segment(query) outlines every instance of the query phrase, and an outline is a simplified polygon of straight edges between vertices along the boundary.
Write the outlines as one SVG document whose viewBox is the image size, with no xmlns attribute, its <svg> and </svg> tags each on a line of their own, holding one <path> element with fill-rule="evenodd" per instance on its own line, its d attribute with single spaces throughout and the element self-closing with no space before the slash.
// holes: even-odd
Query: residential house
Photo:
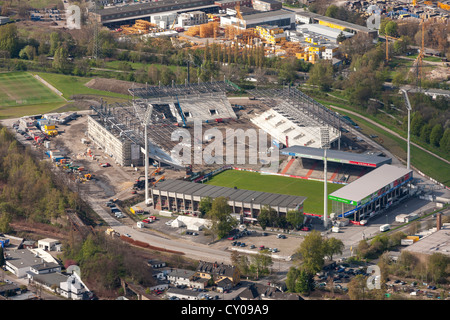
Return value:
<svg viewBox="0 0 450 320">
<path fill-rule="evenodd" d="M 59 294 L 69 299 L 78 300 L 82 300 L 87 298 L 87 295 L 88 291 L 80 280 L 76 275 L 77 274 L 71 274 L 73 275 L 67 277 L 66 281 L 60 282 L 59 290 Z"/>
<path fill-rule="evenodd" d="M 212 277 L 215 283 L 219 283 L 222 279 L 229 279 L 234 286 L 240 282 L 240 273 L 238 269 L 234 266 L 228 265 L 221 263 L 220 264 L 216 262 L 215 263 L 200 261 L 196 271 L 197 277 L 204 278 L 208 280 Z"/>
<path fill-rule="evenodd" d="M 303 300 L 303 298 L 296 294 L 282 292 L 277 287 L 256 283 L 252 283 L 243 291 L 238 295 L 239 299 L 244 300 Z"/>
<path fill-rule="evenodd" d="M 165 295 L 169 298 L 175 297 L 181 300 L 199 300 L 199 293 L 196 291 L 189 290 L 187 289 L 183 289 L 171 287 L 166 291 Z"/>
<path fill-rule="evenodd" d="M 44 239 L 38 240 L 38 248 L 47 251 L 56 251 L 60 250 L 61 246 L 61 245 L 60 241 L 55 239 L 46 238 Z"/>
</svg>

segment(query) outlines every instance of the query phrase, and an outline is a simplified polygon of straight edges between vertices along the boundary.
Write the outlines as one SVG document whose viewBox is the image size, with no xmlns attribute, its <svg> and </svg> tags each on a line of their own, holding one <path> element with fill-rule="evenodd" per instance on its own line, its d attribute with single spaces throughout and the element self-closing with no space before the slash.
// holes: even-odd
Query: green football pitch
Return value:
<svg viewBox="0 0 450 320">
<path fill-rule="evenodd" d="M 304 203 L 304 213 L 323 214 L 324 204 L 323 200 L 324 186 L 323 182 L 271 175 L 263 174 L 254 172 L 231 170 L 227 170 L 211 178 L 207 183 L 212 185 L 257 191 L 284 194 L 290 195 L 303 196 L 307 198 Z M 344 185 L 328 183 L 327 190 L 328 194 L 340 189 Z M 328 213 L 331 213 L 331 200 L 328 200 Z"/>
<path fill-rule="evenodd" d="M 12 73 L 0 73 L 0 107 L 16 106 L 51 103 L 62 102 L 65 100 L 59 96 L 30 74 L 25 72 L 14 72 Z"/>
</svg>

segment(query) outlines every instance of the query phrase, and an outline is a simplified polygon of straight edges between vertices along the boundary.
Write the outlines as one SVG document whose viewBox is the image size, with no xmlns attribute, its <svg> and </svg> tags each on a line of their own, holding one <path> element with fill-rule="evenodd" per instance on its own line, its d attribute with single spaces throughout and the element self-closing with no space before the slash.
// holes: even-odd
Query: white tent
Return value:
<svg viewBox="0 0 450 320">
<path fill-rule="evenodd" d="M 185 227 L 189 230 L 196 231 L 201 231 L 206 225 L 206 227 L 210 225 L 211 224 L 210 220 L 199 218 L 187 216 L 179 216 L 172 222 L 171 226 L 175 228 Z"/>
</svg>

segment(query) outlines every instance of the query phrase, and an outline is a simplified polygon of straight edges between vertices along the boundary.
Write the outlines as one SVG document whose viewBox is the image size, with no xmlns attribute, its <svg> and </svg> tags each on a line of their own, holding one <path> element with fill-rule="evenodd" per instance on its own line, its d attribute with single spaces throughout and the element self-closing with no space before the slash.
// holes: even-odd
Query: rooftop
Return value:
<svg viewBox="0 0 450 320">
<path fill-rule="evenodd" d="M 391 158 L 374 155 L 348 152 L 337 150 L 327 149 L 327 161 L 332 162 L 343 163 L 376 168 L 381 166 L 392 162 Z M 280 150 L 281 154 L 307 158 L 319 160 L 323 160 L 324 152 L 322 148 L 316 148 L 301 146 L 297 145 Z"/>
<path fill-rule="evenodd" d="M 303 203 L 306 199 L 306 197 L 263 192 L 223 187 L 184 181 L 180 180 L 173 180 L 169 179 L 158 183 L 152 190 L 168 191 L 166 192 L 189 194 L 195 196 L 216 198 L 222 196 L 228 198 L 229 201 L 234 201 L 264 205 L 268 205 L 272 207 L 278 207 L 294 208 Z"/>
<path fill-rule="evenodd" d="M 407 181 L 412 178 L 412 170 L 396 167 L 392 165 L 385 164 L 380 167 L 370 172 L 353 182 L 336 191 L 329 195 L 329 199 L 338 198 L 348 200 L 354 205 L 357 205 L 361 200 L 374 195 L 381 194 Z"/>
<path fill-rule="evenodd" d="M 404 249 L 405 250 L 417 253 L 427 254 L 440 253 L 450 256 L 450 224 L 443 224 L 441 230 L 435 232 L 429 235 L 424 237 L 418 241 L 409 246 Z"/>
</svg>

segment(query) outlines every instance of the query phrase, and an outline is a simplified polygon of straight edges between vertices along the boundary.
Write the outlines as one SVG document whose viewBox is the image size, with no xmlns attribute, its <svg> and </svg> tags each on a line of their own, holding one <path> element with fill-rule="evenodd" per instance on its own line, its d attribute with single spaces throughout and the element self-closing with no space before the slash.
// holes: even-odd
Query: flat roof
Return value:
<svg viewBox="0 0 450 320">
<path fill-rule="evenodd" d="M 333 162 L 349 164 L 360 166 L 376 168 L 381 166 L 385 164 L 389 164 L 392 162 L 392 158 L 375 155 L 364 153 L 356 153 L 348 152 L 337 150 L 327 149 L 327 162 Z M 324 153 L 323 149 L 310 147 L 300 146 L 297 145 L 279 150 L 281 154 L 299 157 L 303 158 L 307 158 L 319 160 L 323 160 Z"/>
<path fill-rule="evenodd" d="M 419 241 L 415 242 L 404 249 L 408 251 L 417 253 L 428 254 L 430 255 L 434 253 L 439 252 L 448 256 L 450 256 L 450 235 L 449 231 L 450 229 L 450 225 L 444 224 L 442 227 L 442 229 L 420 239 Z"/>
<path fill-rule="evenodd" d="M 294 16 L 294 13 L 290 11 L 282 9 L 278 10 L 276 10 L 264 12 L 258 12 L 253 14 L 243 15 L 243 20 L 247 20 L 245 21 L 258 19 L 265 18 L 276 18 L 279 16 L 287 15 L 291 15 Z"/>
<path fill-rule="evenodd" d="M 248 203 L 252 202 L 255 204 L 293 208 L 302 203 L 306 200 L 306 197 L 300 196 L 271 193 L 241 189 L 230 188 L 192 182 L 168 179 L 163 181 L 162 181 L 153 187 L 154 190 L 164 191 L 174 193 L 180 193 L 189 194 L 195 196 L 216 198 L 221 196 L 226 197 L 231 201 Z"/>
<path fill-rule="evenodd" d="M 199 0 L 195 1 L 191 0 L 162 0 L 162 1 L 143 3 L 132 4 L 120 6 L 107 7 L 96 12 L 100 15 L 107 15 L 119 13 L 132 12 L 138 12 L 142 10 L 153 9 L 160 9 L 164 8 L 166 12 L 167 11 L 184 9 L 188 9 L 193 7 L 202 6 L 206 4 L 214 5 L 214 0 Z M 157 12 L 155 11 L 151 13 L 159 13 L 164 11 Z"/>
<path fill-rule="evenodd" d="M 386 164 L 368 173 L 360 178 L 336 191 L 332 193 L 327 197 L 330 199 L 348 203 L 354 205 L 360 204 L 360 202 L 368 197 L 380 195 L 412 178 L 412 170 L 404 168 L 401 168 L 391 165 Z"/>
<path fill-rule="evenodd" d="M 365 32 L 369 33 L 373 32 L 377 32 L 377 30 L 372 30 L 364 26 L 359 25 L 341 20 L 325 16 L 311 12 L 302 12 L 296 11 L 295 14 L 311 18 L 315 20 L 319 20 L 328 22 L 345 27 L 349 29 Z"/>
</svg>

